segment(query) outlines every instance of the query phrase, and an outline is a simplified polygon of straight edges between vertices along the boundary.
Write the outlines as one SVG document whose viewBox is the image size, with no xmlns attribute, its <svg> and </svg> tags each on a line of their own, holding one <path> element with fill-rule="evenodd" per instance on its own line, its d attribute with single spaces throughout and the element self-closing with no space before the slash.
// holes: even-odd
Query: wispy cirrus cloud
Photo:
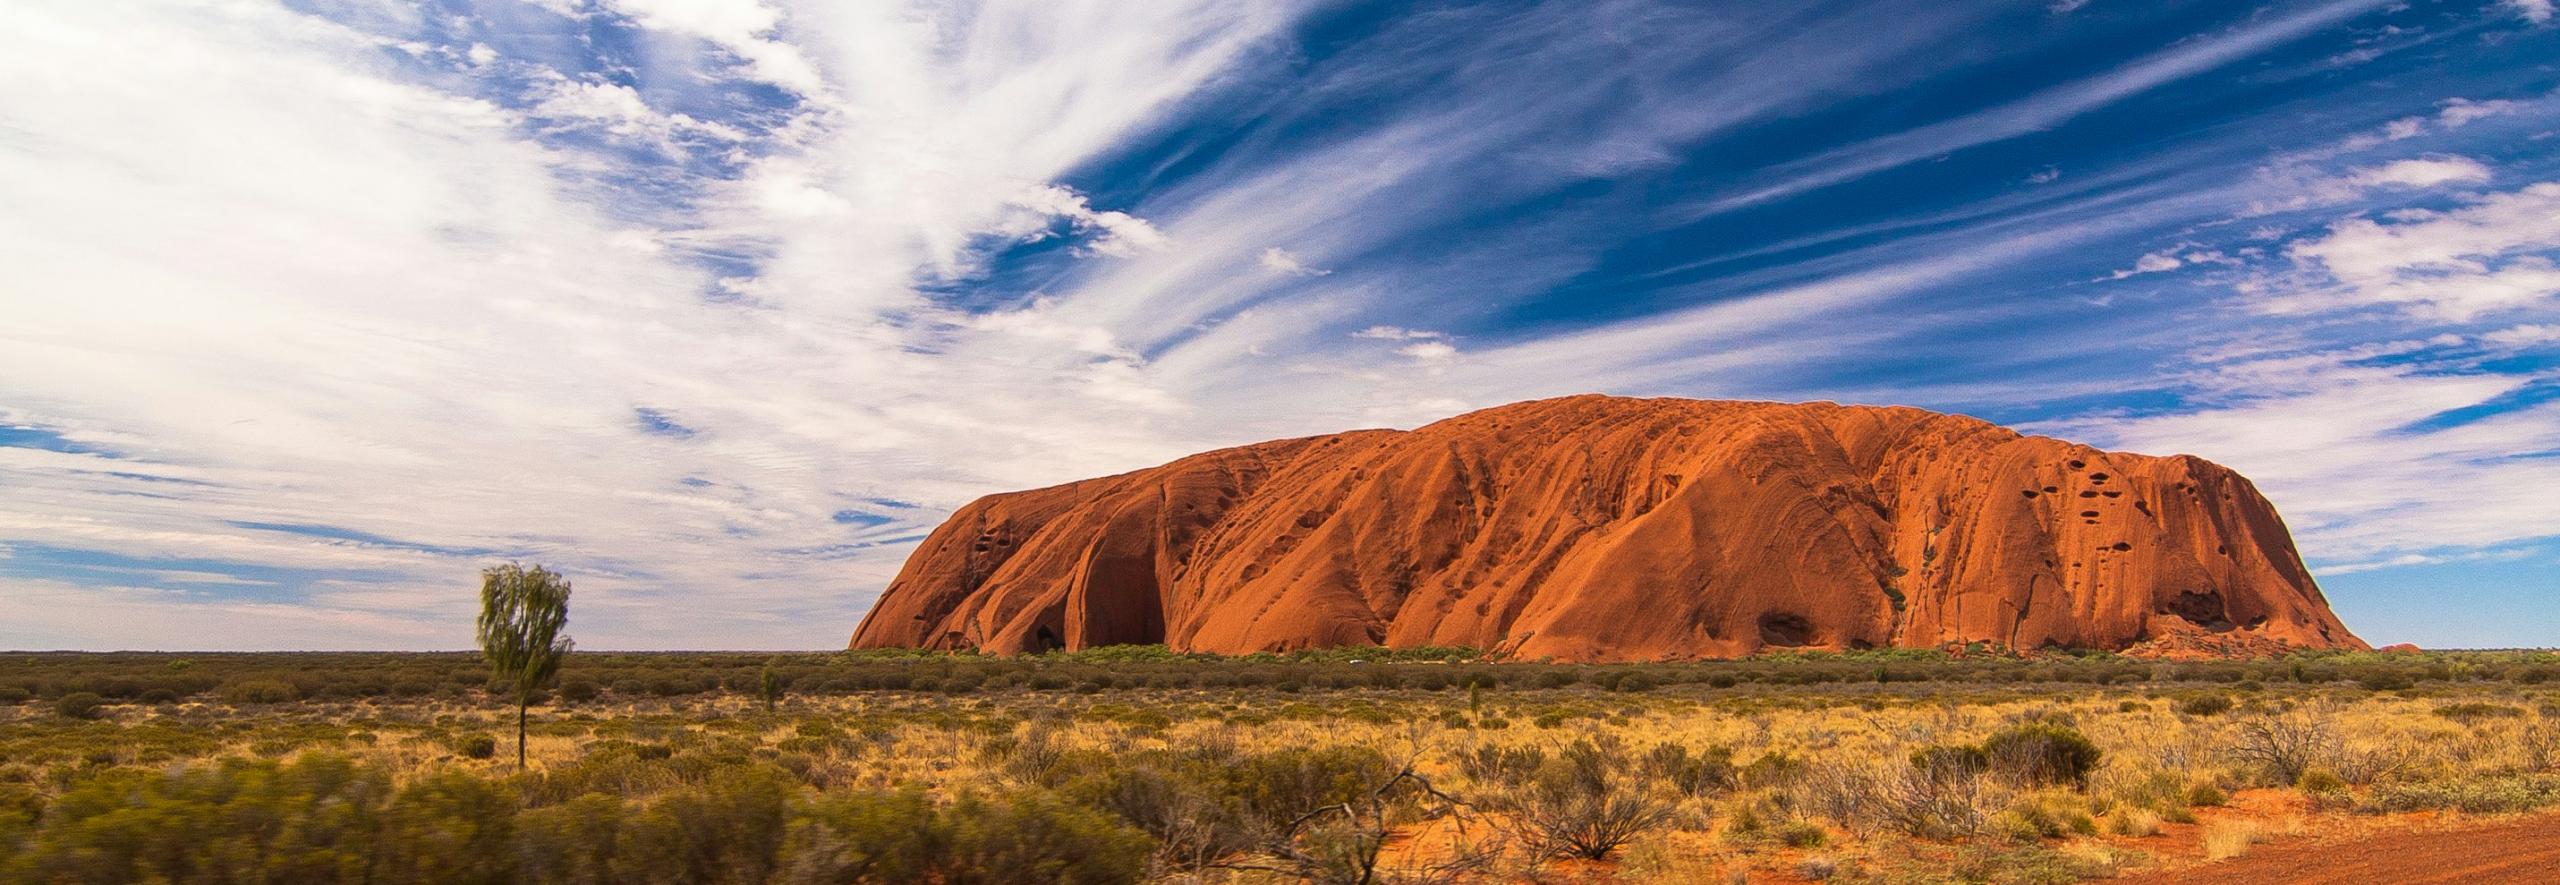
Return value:
<svg viewBox="0 0 2560 885">
<path fill-rule="evenodd" d="M 2550 123 L 2549 87 L 2498 53 L 2530 54 L 2547 33 L 2497 10 L 2395 10 L 2377 2 L 2107 6 L 1879 2 L 1844 11 L 1657 3 L 1407 8 L 1345 3 L 486 1 L 441 13 L 249 3 L 147 7 L 41 0 L 0 8 L 0 201 L 0 548 L 0 646 L 454 647 L 467 638 L 472 568 L 496 558 L 539 558 L 577 577 L 579 638 L 589 648 L 830 645 L 942 513 L 977 494 L 1135 468 L 1206 447 L 1367 424 L 1410 424 L 1520 397 L 1580 391 L 1888 400 L 1965 409 L 2127 445 L 2195 450 L 2259 474 L 2328 563 L 2462 556 L 2411 543 L 2510 544 L 2545 515 L 2510 490 L 2548 478 L 2521 450 L 2550 420 L 2535 362 L 2551 350 L 2538 184 L 2560 178 L 2523 140 Z M 2376 17 L 2412 28 L 2498 30 L 2476 70 L 2387 51 L 2325 79 L 2252 86 L 2252 71 L 2316 64 Z M 2279 429 L 2304 420 L 2369 484 L 2356 488 Z M 2365 400 L 2394 409 L 2360 429 L 2327 414 Z M 2356 349 L 2417 330 L 2424 347 L 2381 357 Z"/>
</svg>

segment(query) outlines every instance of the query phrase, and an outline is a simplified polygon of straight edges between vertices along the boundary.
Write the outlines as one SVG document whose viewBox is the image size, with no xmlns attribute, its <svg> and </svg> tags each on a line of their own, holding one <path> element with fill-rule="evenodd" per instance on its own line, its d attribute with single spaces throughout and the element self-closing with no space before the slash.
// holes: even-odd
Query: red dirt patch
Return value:
<svg viewBox="0 0 2560 885">
<path fill-rule="evenodd" d="M 2543 814 L 2525 818 L 2484 821 L 2468 820 L 2441 826 L 2398 829 L 2343 839 L 2314 839 L 2263 846 L 2239 858 L 2181 869 L 2136 875 L 2117 880 L 2132 885 L 2163 885 L 2195 883 L 2249 883 L 2253 885 L 2349 885 L 2353 883 L 2560 883 L 2560 815 Z"/>
</svg>

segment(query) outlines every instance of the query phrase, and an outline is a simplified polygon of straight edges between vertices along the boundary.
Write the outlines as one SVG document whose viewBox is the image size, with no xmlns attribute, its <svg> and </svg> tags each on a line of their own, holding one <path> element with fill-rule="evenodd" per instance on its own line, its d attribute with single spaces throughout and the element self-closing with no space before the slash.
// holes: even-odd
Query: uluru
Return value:
<svg viewBox="0 0 2560 885">
<path fill-rule="evenodd" d="M 1215 450 L 1136 472 L 981 498 L 958 510 L 918 547 L 851 638 L 853 648 L 905 647 L 1013 653 L 1159 642 L 1177 650 L 1240 653 L 1345 646 L 1470 646 L 1515 659 L 1660 660 L 1731 657 L 1782 649 L 1843 650 L 1984 643 L 1996 648 L 2228 653 L 2365 646 L 2329 609 L 2273 505 L 2242 475 L 2199 457 L 2117 453 L 1916 408 L 1581 395 L 1488 408 L 1410 430 L 1361 430 Z"/>
</svg>

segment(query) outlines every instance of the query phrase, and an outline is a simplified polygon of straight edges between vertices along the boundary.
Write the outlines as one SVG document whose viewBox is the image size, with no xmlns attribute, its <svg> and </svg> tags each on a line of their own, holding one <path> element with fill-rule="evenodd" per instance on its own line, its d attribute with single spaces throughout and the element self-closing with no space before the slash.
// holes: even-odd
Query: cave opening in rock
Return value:
<svg viewBox="0 0 2560 885">
<path fill-rule="evenodd" d="M 2197 591 L 2183 591 L 2169 603 L 2168 612 L 2182 619 L 2215 632 L 2226 632 L 2236 627 L 2228 618 L 2225 602 L 2221 594 L 2211 590 Z"/>
<path fill-rule="evenodd" d="M 1799 647 L 1813 644 L 1815 632 L 1812 624 L 1802 615 L 1784 612 L 1773 612 L 1762 616 L 1759 620 L 1759 628 L 1763 642 L 1767 645 L 1789 647 Z"/>
</svg>

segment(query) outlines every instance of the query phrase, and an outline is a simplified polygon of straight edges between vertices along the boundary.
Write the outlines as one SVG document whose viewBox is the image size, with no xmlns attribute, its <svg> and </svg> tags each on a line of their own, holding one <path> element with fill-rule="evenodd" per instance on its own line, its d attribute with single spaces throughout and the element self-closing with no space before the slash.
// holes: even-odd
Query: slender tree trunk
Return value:
<svg viewBox="0 0 2560 885">
<path fill-rule="evenodd" d="M 518 735 L 519 763 L 520 770 L 527 768 L 526 753 L 526 725 L 527 709 L 529 705 L 529 697 L 520 693 L 519 700 Z"/>
</svg>

